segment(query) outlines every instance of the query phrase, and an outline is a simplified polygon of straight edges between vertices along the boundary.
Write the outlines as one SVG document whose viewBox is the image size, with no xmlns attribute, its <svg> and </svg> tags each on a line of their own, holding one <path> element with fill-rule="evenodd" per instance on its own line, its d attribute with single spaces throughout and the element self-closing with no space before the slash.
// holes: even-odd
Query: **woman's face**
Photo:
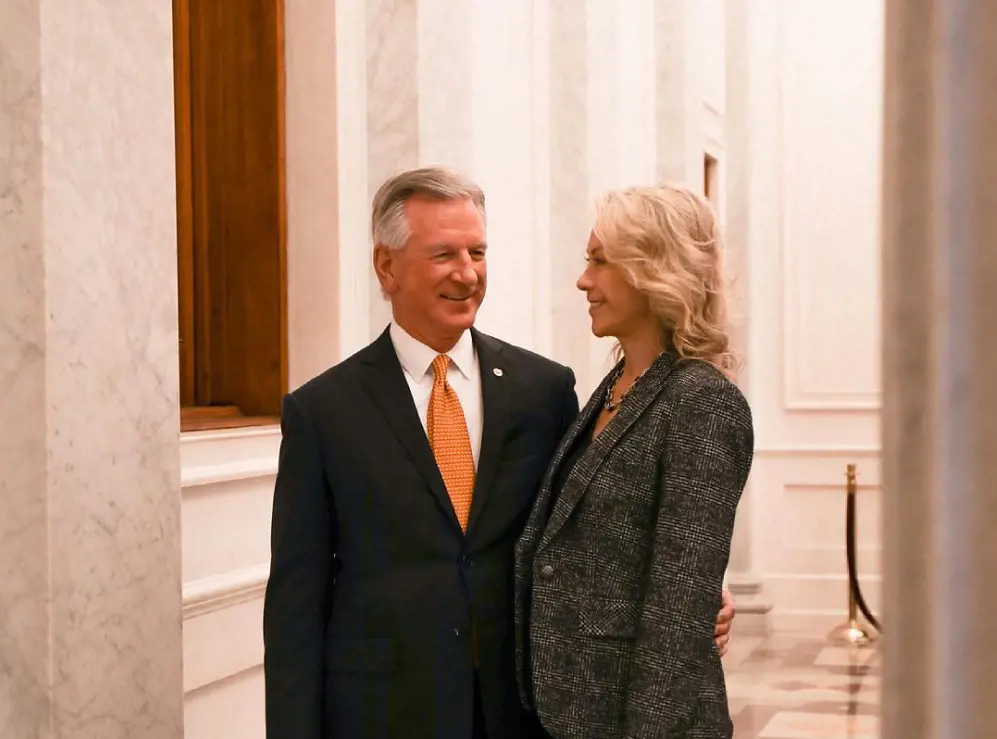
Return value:
<svg viewBox="0 0 997 739">
<path fill-rule="evenodd" d="M 599 337 L 615 337 L 620 339 L 646 332 L 649 326 L 655 322 L 649 306 L 648 297 L 633 286 L 619 267 L 606 261 L 602 244 L 592 232 L 587 246 L 586 267 L 576 283 L 579 290 L 584 292 L 588 301 L 593 334 Z"/>
</svg>

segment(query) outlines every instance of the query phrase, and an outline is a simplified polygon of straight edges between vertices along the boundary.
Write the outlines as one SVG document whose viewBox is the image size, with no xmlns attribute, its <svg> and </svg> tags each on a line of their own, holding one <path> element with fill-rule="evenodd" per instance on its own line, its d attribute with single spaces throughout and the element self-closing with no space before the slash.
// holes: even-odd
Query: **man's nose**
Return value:
<svg viewBox="0 0 997 739">
<path fill-rule="evenodd" d="M 455 280 L 462 284 L 472 287 L 476 286 L 479 279 L 476 271 L 470 266 L 456 270 L 454 277 Z"/>
<path fill-rule="evenodd" d="M 469 256 L 465 254 L 459 260 L 454 270 L 453 279 L 463 284 L 473 286 L 477 284 L 479 278 L 474 266 L 474 262 Z"/>
</svg>

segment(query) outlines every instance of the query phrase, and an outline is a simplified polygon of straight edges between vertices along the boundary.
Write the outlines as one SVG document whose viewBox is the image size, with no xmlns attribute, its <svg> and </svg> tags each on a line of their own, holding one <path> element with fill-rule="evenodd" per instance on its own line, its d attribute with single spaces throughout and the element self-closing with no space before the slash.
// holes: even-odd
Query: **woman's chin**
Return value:
<svg viewBox="0 0 997 739">
<path fill-rule="evenodd" d="M 591 330 L 593 335 L 598 338 L 604 338 L 612 336 L 611 332 L 607 330 L 607 328 L 601 325 L 595 321 L 592 322 Z"/>
</svg>

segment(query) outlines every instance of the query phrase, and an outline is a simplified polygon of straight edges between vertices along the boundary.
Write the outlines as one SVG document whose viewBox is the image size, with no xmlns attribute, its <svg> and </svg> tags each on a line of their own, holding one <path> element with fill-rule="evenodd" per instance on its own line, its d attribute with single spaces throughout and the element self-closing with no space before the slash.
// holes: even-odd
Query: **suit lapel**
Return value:
<svg viewBox="0 0 997 739">
<path fill-rule="evenodd" d="M 590 447 L 577 461 L 564 483 L 563 489 L 555 502 L 546 526 L 543 531 L 538 549 L 544 547 L 555 537 L 585 494 L 592 479 L 606 457 L 662 390 L 675 362 L 676 356 L 670 352 L 660 355 L 603 430 L 591 443 Z M 556 455 L 551 469 L 556 469 L 564 460 L 580 433 L 589 432 L 591 422 L 602 407 L 606 392 L 613 373 L 610 373 L 599 386 L 567 434 Z M 554 476 L 549 473 L 544 484 L 546 496 L 550 495 L 549 487 Z"/>
<path fill-rule="evenodd" d="M 552 486 L 558 472 L 581 434 L 589 428 L 593 418 L 602 406 L 601 399 L 608 384 L 608 376 L 593 393 L 586 405 L 580 411 L 560 442 L 541 482 L 541 486 L 522 536 L 525 548 L 531 550 L 535 548 L 538 540 L 544 532 L 552 517 L 550 499 L 553 493 Z"/>
<path fill-rule="evenodd" d="M 387 329 L 367 350 L 361 361 L 368 367 L 363 376 L 363 383 L 368 394 L 434 496 L 443 511 L 460 531 L 460 526 L 434 457 L 425 431 L 420 420 L 409 388 Z"/>
<path fill-rule="evenodd" d="M 509 410 L 511 401 L 510 378 L 505 377 L 507 370 L 502 361 L 502 344 L 472 328 L 472 335 L 477 355 L 481 379 L 483 424 L 481 446 L 468 527 L 468 535 L 480 517 L 495 479 L 508 426 Z"/>
</svg>

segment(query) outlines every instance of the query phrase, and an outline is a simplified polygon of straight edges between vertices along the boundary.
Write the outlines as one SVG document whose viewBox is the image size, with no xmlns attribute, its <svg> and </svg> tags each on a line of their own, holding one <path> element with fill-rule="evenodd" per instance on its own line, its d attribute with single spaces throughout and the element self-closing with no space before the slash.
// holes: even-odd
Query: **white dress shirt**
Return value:
<svg viewBox="0 0 997 739">
<path fill-rule="evenodd" d="M 483 418 L 480 367 L 470 332 L 465 332 L 457 343 L 447 354 L 451 361 L 447 375 L 448 382 L 458 396 L 468 428 L 475 469 L 478 463 L 481 443 Z M 432 364 L 439 353 L 415 339 L 396 323 L 391 321 L 389 333 L 415 404 L 423 429 L 427 429 L 428 410 L 434 379 Z"/>
</svg>

